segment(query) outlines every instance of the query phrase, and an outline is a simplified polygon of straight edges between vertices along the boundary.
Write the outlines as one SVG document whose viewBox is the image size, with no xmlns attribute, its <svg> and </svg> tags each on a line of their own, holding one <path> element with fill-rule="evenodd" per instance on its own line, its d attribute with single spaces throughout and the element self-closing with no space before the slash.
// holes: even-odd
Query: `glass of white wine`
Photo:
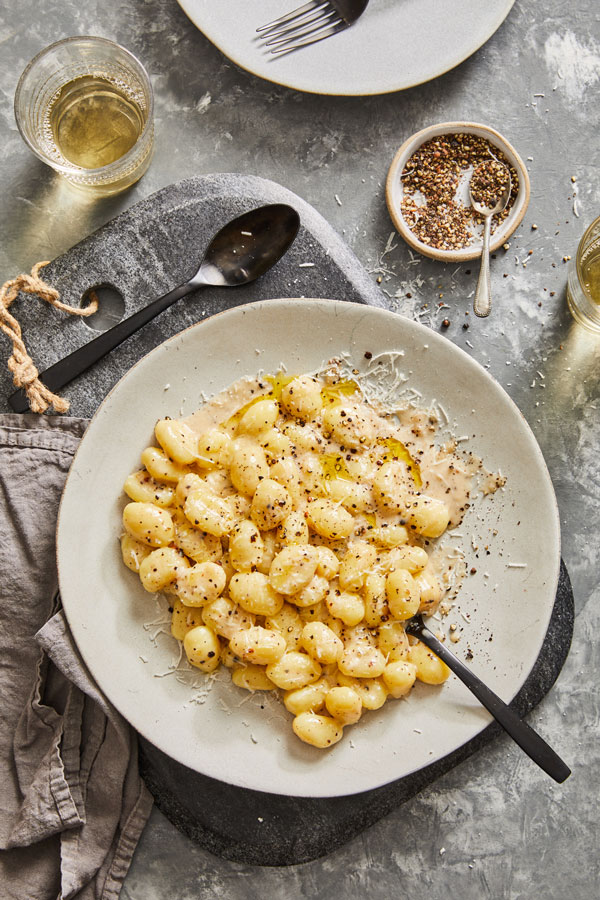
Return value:
<svg viewBox="0 0 600 900">
<path fill-rule="evenodd" d="M 589 225 L 580 241 L 575 258 L 570 262 L 567 286 L 567 300 L 570 311 L 577 322 L 589 330 L 600 334 L 600 216 Z"/>
<path fill-rule="evenodd" d="M 104 38 L 85 36 L 64 39 L 42 50 L 29 64 L 20 78 L 15 95 L 15 116 L 20 133 L 31 150 L 41 159 L 77 187 L 100 196 L 115 194 L 131 186 L 145 173 L 151 160 L 154 138 L 152 89 L 147 72 L 137 58 L 126 49 Z"/>
</svg>

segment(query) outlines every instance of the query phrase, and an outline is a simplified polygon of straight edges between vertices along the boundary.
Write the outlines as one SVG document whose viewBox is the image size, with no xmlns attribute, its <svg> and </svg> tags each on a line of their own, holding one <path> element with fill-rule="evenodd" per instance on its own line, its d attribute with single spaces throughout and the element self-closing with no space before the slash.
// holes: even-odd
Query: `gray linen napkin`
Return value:
<svg viewBox="0 0 600 900">
<path fill-rule="evenodd" d="M 116 900 L 153 802 L 138 773 L 136 734 L 100 692 L 87 671 L 74 644 L 58 601 L 55 556 L 55 530 L 59 499 L 71 461 L 87 423 L 82 419 L 34 416 L 0 415 L 0 844 L 0 897 L 4 900 Z"/>
</svg>

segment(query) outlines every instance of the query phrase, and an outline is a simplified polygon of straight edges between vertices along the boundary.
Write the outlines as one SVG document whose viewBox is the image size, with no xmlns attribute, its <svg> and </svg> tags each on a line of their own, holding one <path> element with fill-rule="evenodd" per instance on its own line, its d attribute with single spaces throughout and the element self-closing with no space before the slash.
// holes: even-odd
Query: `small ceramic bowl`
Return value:
<svg viewBox="0 0 600 900">
<path fill-rule="evenodd" d="M 530 191 L 529 177 L 524 163 L 516 151 L 500 133 L 485 125 L 466 122 L 450 122 L 430 126 L 416 133 L 406 141 L 397 152 L 388 172 L 386 187 L 386 200 L 389 212 L 396 229 L 411 247 L 426 256 L 448 262 L 470 260 L 481 256 L 481 244 L 476 242 L 460 249 L 446 250 L 435 249 L 419 240 L 406 223 L 402 214 L 401 205 L 403 194 L 401 175 L 407 161 L 422 144 L 431 139 L 446 134 L 468 133 L 484 138 L 501 151 L 518 174 L 519 186 L 517 197 L 509 214 L 492 235 L 490 249 L 495 250 L 504 244 L 521 222 L 529 203 Z"/>
</svg>

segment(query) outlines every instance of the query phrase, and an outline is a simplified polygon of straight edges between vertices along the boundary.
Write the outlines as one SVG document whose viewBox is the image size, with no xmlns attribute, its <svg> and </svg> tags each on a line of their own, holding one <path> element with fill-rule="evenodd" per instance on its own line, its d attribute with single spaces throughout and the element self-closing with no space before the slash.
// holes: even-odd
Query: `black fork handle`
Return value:
<svg viewBox="0 0 600 900">
<path fill-rule="evenodd" d="M 50 390 L 57 391 L 81 374 L 134 333 L 178 300 L 200 285 L 191 281 L 177 287 L 119 323 L 40 373 L 39 377 Z M 14 392 L 8 399 L 8 403 L 15 412 L 22 413 L 30 408 L 25 390 L 21 388 Z"/>
<path fill-rule="evenodd" d="M 503 701 L 489 688 L 438 639 L 418 617 L 411 621 L 406 630 L 417 637 L 443 661 L 469 689 L 530 758 L 558 783 L 564 782 L 572 771 L 547 743 L 509 706 Z"/>
</svg>

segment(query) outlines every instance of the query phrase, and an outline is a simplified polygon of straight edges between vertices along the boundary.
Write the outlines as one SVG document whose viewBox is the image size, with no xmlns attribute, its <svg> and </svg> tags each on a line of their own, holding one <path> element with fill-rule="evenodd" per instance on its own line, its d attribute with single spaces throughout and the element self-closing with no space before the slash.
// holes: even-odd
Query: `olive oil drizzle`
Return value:
<svg viewBox="0 0 600 900">
<path fill-rule="evenodd" d="M 298 376 L 280 373 L 274 376 L 268 375 L 262 380 L 271 385 L 270 390 L 256 395 L 219 426 L 233 436 L 243 416 L 251 407 L 265 399 L 273 399 L 280 402 L 283 390 Z M 422 480 L 419 465 L 402 442 L 394 437 L 377 439 L 379 444 L 387 449 L 380 458 L 382 462 L 400 460 L 406 464 L 417 489 L 422 488 Z M 354 480 L 345 462 L 343 455 L 333 453 L 321 455 L 321 464 L 325 480 L 339 479 L 350 481 Z M 358 385 L 353 380 L 341 380 L 333 384 L 322 386 L 321 393 L 324 404 L 337 405 L 343 402 L 344 397 L 351 396 L 359 390 Z"/>
<path fill-rule="evenodd" d="M 388 448 L 386 453 L 381 457 L 383 462 L 394 460 L 399 460 L 405 463 L 409 470 L 417 489 L 422 488 L 422 481 L 420 469 L 418 462 L 413 459 L 405 445 L 396 438 L 388 437 L 380 440 L 379 443 Z"/>
<path fill-rule="evenodd" d="M 227 421 L 220 426 L 229 433 L 233 434 L 246 411 L 259 402 L 266 399 L 273 399 L 280 402 L 283 390 L 298 376 L 294 374 L 286 374 L 280 373 L 274 376 L 268 375 L 261 379 L 271 385 L 270 390 L 258 395 L 237 410 Z M 349 396 L 358 391 L 358 385 L 352 380 L 342 380 L 334 384 L 325 386 L 320 390 L 324 404 L 336 405 L 343 402 L 344 396 Z"/>
<path fill-rule="evenodd" d="M 355 481 L 350 473 L 342 455 L 333 453 L 321 455 L 320 459 L 324 478 L 327 480 L 339 479 L 349 481 Z"/>
</svg>

